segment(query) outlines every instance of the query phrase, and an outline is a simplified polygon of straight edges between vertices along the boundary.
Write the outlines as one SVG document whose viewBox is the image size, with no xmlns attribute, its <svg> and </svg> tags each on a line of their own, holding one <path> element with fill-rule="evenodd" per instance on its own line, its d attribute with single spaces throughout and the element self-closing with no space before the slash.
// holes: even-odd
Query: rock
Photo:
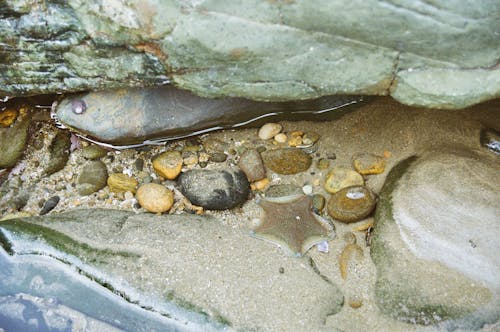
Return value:
<svg viewBox="0 0 500 332">
<path fill-rule="evenodd" d="M 276 142 L 281 143 L 286 143 L 286 142 L 288 138 L 286 134 L 284 133 L 280 133 L 276 135 L 275 134 L 274 138 Z"/>
<path fill-rule="evenodd" d="M 344 299 L 343 293 L 335 282 L 326 281 L 309 266 L 308 260 L 284 256 L 279 249 L 272 250 L 271 244 L 249 237 L 247 229 L 225 225 L 222 219 L 206 215 L 159 215 L 112 210 L 89 209 L 73 211 L 61 214 L 0 222 L 0 231 L 5 232 L 15 232 L 13 251 L 22 250 L 20 243 L 32 238 L 34 230 L 44 245 L 36 247 L 40 255 L 50 255 L 56 259 L 71 256 L 77 257 L 74 261 L 84 261 L 85 265 L 79 265 L 92 278 L 99 281 L 99 276 L 106 275 L 106 284 L 125 297 L 136 300 L 138 305 L 151 307 L 151 312 L 162 312 L 178 324 L 173 329 L 192 331 L 246 330 L 259 331 L 281 331 L 320 330 L 324 328 L 325 317 L 336 314 L 342 310 Z M 250 299 L 254 305 L 249 306 L 243 299 Z"/>
<path fill-rule="evenodd" d="M 320 158 L 322 159 L 319 159 L 317 164 L 317 168 L 321 170 L 325 170 L 329 168 L 330 167 L 330 163 L 329 159 L 325 158 Z"/>
<path fill-rule="evenodd" d="M 23 190 L 9 200 L 6 205 L 11 207 L 15 210 L 20 210 L 25 207 L 28 202 L 30 196 L 28 191 Z"/>
<path fill-rule="evenodd" d="M 303 145 L 310 145 L 314 144 L 319 140 L 320 136 L 320 135 L 314 132 L 308 132 L 303 135 L 302 140 Z"/>
<path fill-rule="evenodd" d="M 358 173 L 362 175 L 379 174 L 384 172 L 386 163 L 384 158 L 370 153 L 361 153 L 355 154 L 352 158 L 352 164 L 354 168 Z"/>
<path fill-rule="evenodd" d="M 56 195 L 57 196 L 53 196 L 46 201 L 43 206 L 40 212 L 40 215 L 45 215 L 56 207 L 60 200 L 60 197 Z"/>
<path fill-rule="evenodd" d="M 270 139 L 274 137 L 281 132 L 282 128 L 281 124 L 275 123 L 266 123 L 259 129 L 258 134 L 259 138 L 262 140 L 266 140 Z"/>
<path fill-rule="evenodd" d="M 135 194 L 138 183 L 138 181 L 132 177 L 122 173 L 114 173 L 110 174 L 107 180 L 107 184 L 110 190 L 117 193 L 121 192 L 125 192 L 129 191 Z"/>
<path fill-rule="evenodd" d="M 302 188 L 298 186 L 291 184 L 276 184 L 278 185 L 273 185 L 268 188 L 265 193 L 266 198 L 267 197 L 281 197 L 297 195 L 302 195 L 303 193 Z"/>
<path fill-rule="evenodd" d="M 220 152 L 214 152 L 216 153 L 211 153 L 209 159 L 212 162 L 216 162 L 218 163 L 226 161 L 227 157 L 228 156 L 224 153 Z"/>
<path fill-rule="evenodd" d="M 99 161 L 88 161 L 83 167 L 77 179 L 77 190 L 80 195 L 89 195 L 102 189 L 106 186 L 107 182 L 108 174 L 106 166 L 103 162 L 98 160 Z"/>
<path fill-rule="evenodd" d="M 330 216 L 335 219 L 345 223 L 349 223 L 359 221 L 371 214 L 376 204 L 376 197 L 367 187 L 361 186 L 351 186 L 342 189 L 333 194 L 328 202 L 327 208 Z"/>
<path fill-rule="evenodd" d="M 134 166 L 136 170 L 140 172 L 143 171 L 144 165 L 144 159 L 140 158 L 137 158 L 134 163 Z"/>
<path fill-rule="evenodd" d="M 383 313 L 400 320 L 422 324 L 436 324 L 443 329 L 464 330 L 478 330 L 487 323 L 496 322 L 500 319 L 500 257 L 498 253 L 498 239 L 500 235 L 498 224 L 500 194 L 498 188 L 498 157 L 484 150 L 440 150 L 422 152 L 418 158 L 412 157 L 400 162 L 390 172 L 382 189 L 376 211 L 374 231 L 372 235 L 371 255 L 377 269 L 377 278 L 375 289 L 377 305 Z"/>
<path fill-rule="evenodd" d="M 319 194 L 314 194 L 312 197 L 312 201 L 313 209 L 315 213 L 319 214 L 323 211 L 326 201 L 325 197 L 323 195 Z"/>
<path fill-rule="evenodd" d="M 19 114 L 19 110 L 12 109 L 6 108 L 8 109 L 2 110 L 0 112 L 0 127 L 6 128 L 10 126 L 14 123 L 17 118 Z"/>
<path fill-rule="evenodd" d="M 364 180 L 362 176 L 358 173 L 352 170 L 346 168 L 336 167 L 328 172 L 325 179 L 324 187 L 327 192 L 333 194 L 342 189 L 351 186 L 360 185 L 364 185 Z"/>
<path fill-rule="evenodd" d="M 260 180 L 266 177 L 266 172 L 260 153 L 253 149 L 249 149 L 242 154 L 238 163 L 239 168 L 246 174 L 248 181 L 252 182 Z"/>
<path fill-rule="evenodd" d="M 264 179 L 259 180 L 252 183 L 251 184 L 250 186 L 251 190 L 256 191 L 261 191 L 265 189 L 270 183 L 270 181 L 268 178 L 264 178 Z"/>
<path fill-rule="evenodd" d="M 155 158 L 154 158 L 152 163 L 153 167 L 157 174 L 169 180 L 173 180 L 177 178 L 181 171 L 183 162 L 183 159 L 179 151 L 168 151 L 162 153 Z"/>
<path fill-rule="evenodd" d="M 497 131 L 493 129 L 486 129 L 486 128 L 481 130 L 480 135 L 480 142 L 482 146 L 497 154 L 500 154 L 500 133 Z"/>
<path fill-rule="evenodd" d="M 137 191 L 136 197 L 139 204 L 145 209 L 150 212 L 157 213 L 161 213 L 166 212 L 170 209 L 173 204 L 174 199 L 172 191 L 165 187 L 159 184 L 152 183 L 148 183 L 139 187 Z"/>
<path fill-rule="evenodd" d="M 294 174 L 306 171 L 310 167 L 312 160 L 310 156 L 302 150 L 294 148 L 281 148 L 283 149 L 269 150 L 265 151 L 261 154 L 263 160 L 266 167 L 279 174 Z"/>
<path fill-rule="evenodd" d="M 16 122 L 9 127 L 5 128 L 0 128 L 0 168 L 9 168 L 14 166 L 23 153 L 27 140 L 28 130 L 30 122 L 29 118 L 19 118 Z"/>
<path fill-rule="evenodd" d="M 97 145 L 93 144 L 88 146 L 87 146 L 82 149 L 81 154 L 84 158 L 91 160 L 95 160 L 103 157 L 107 155 L 107 150 Z"/>
<path fill-rule="evenodd" d="M 249 184 L 245 174 L 240 169 L 214 170 L 197 170 L 193 169 L 186 172 L 182 173 L 178 180 L 179 189 L 190 201 L 193 204 L 211 210 L 220 210 L 231 209 L 244 203 L 247 199 L 250 191 Z"/>
<path fill-rule="evenodd" d="M 292 136 L 294 137 L 290 137 L 290 139 L 288 141 L 288 145 L 291 147 L 295 147 L 299 146 L 303 144 L 302 137 L 300 136 Z"/>
<path fill-rule="evenodd" d="M 65 167 L 68 160 L 69 159 L 71 142 L 70 138 L 71 134 L 66 131 L 58 131 L 50 144 L 49 149 L 49 160 L 44 172 L 46 175 L 50 175 L 54 173 L 59 171 Z"/>
</svg>

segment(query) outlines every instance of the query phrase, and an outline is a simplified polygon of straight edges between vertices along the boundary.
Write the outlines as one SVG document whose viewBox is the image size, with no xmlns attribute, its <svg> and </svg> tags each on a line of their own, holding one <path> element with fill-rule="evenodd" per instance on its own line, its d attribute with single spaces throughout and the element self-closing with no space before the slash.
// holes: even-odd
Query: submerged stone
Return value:
<svg viewBox="0 0 500 332">
<path fill-rule="evenodd" d="M 80 195 L 89 195 L 100 190 L 106 186 L 107 182 L 108 174 L 106 165 L 101 161 L 90 161 L 85 164 L 82 169 L 77 179 L 77 190 Z"/>
<path fill-rule="evenodd" d="M 269 150 L 265 151 L 261 154 L 265 165 L 267 167 L 276 173 L 281 174 L 289 175 L 299 173 L 308 170 L 311 165 L 312 161 L 312 157 L 300 149 L 296 148 L 280 148 L 282 149 Z"/>
<path fill-rule="evenodd" d="M 50 175 L 54 173 L 59 171 L 65 167 L 68 160 L 69 159 L 71 142 L 70 139 L 70 134 L 66 132 L 59 131 L 55 136 L 50 144 L 49 149 L 49 159 L 48 164 L 44 171 L 46 175 Z"/>
<path fill-rule="evenodd" d="M 27 117 L 23 119 L 19 119 L 9 127 L 4 128 L 0 128 L 0 168 L 6 168 L 13 167 L 21 156 L 24 150 L 27 140 L 28 130 L 30 121 Z"/>
</svg>

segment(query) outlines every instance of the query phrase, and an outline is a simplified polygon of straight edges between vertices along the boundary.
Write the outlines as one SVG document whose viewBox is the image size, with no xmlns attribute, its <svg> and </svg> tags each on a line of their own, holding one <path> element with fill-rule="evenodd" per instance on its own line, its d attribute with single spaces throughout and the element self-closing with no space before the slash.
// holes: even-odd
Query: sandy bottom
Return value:
<svg viewBox="0 0 500 332">
<path fill-rule="evenodd" d="M 459 146 L 474 149 L 480 149 L 479 134 L 482 127 L 500 129 L 500 99 L 460 111 L 444 111 L 413 108 L 401 105 L 388 98 L 379 98 L 357 110 L 331 122 L 281 122 L 285 132 L 299 131 L 319 133 L 320 137 L 310 170 L 294 175 L 280 175 L 267 171 L 272 184 L 312 185 L 314 193 L 322 194 L 328 199 L 329 195 L 322 187 L 327 170 L 317 169 L 317 160 L 336 154 L 336 159 L 330 162 L 330 167 L 351 167 L 351 158 L 355 153 L 364 152 L 385 155 L 387 163 L 385 173 L 365 177 L 366 185 L 376 193 L 380 191 L 389 170 L 398 162 L 421 151 L 432 149 L 446 149 Z M 327 318 L 324 329 L 330 331 L 390 331 L 394 330 L 415 331 L 433 330 L 425 327 L 405 324 L 381 315 L 374 301 L 374 286 L 376 278 L 376 269 L 371 259 L 364 232 L 355 229 L 373 220 L 369 218 L 357 223 L 347 224 L 334 221 L 337 237 L 329 243 L 329 253 L 320 253 L 315 246 L 307 253 L 315 262 L 319 271 L 342 289 L 347 303 L 340 312 Z M 29 188 L 31 193 L 29 201 L 23 211 L 36 215 L 40 210 L 39 201 L 58 194 L 62 200 L 52 212 L 58 212 L 76 208 L 110 208 L 144 212 L 134 207 L 135 199 L 129 195 L 122 196 L 111 193 L 108 188 L 87 197 L 80 197 L 73 186 L 83 161 L 77 150 L 73 152 L 67 165 L 63 170 L 48 177 L 42 177 L 40 165 L 46 162 L 41 153 L 30 146 L 24 159 L 14 171 L 20 174 L 10 178 L 19 177 L 22 181 L 22 188 Z M 227 226 L 249 230 L 255 225 L 262 211 L 255 201 L 255 196 L 261 193 L 255 193 L 242 207 L 231 211 L 205 211 L 204 213 L 214 216 Z M 144 171 L 155 179 L 150 162 L 150 158 L 166 147 L 154 147 L 148 150 L 129 150 L 107 153 L 115 156 L 113 161 L 103 158 L 110 171 L 116 169 L 138 175 L 133 166 L 135 160 L 140 157 L 146 161 Z M 346 243 L 342 236 L 347 232 L 353 232 L 363 251 L 363 258 L 350 263 L 347 280 L 340 278 L 338 259 Z M 216 138 L 229 143 L 232 148 L 238 149 L 258 143 L 257 129 L 243 129 L 210 133 L 201 139 Z M 173 182 L 165 181 L 166 185 L 175 191 L 176 202 L 171 213 L 180 213 L 189 207 L 175 187 Z M 41 131 L 33 137 L 44 141 L 46 146 L 54 134 L 53 126 L 44 123 Z M 237 161 L 230 157 L 226 163 L 209 163 L 207 169 L 225 168 Z M 215 244 L 205 242 L 206 250 L 219 250 Z M 362 306 L 356 309 L 349 306 L 348 302 L 362 302 Z M 183 143 L 182 142 L 169 143 L 167 149 Z M 281 250 L 272 244 L 268 245 L 269 250 Z M 252 302 L 251 293 L 245 301 Z"/>
</svg>

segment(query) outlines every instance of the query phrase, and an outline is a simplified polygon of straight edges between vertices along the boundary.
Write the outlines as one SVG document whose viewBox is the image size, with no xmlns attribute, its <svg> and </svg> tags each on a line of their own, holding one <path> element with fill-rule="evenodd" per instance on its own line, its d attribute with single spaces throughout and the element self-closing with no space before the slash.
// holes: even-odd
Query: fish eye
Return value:
<svg viewBox="0 0 500 332">
<path fill-rule="evenodd" d="M 85 102 L 83 100 L 79 99 L 77 100 L 73 100 L 71 104 L 71 106 L 73 113 L 77 114 L 81 114 L 85 112 L 87 107 Z"/>
</svg>

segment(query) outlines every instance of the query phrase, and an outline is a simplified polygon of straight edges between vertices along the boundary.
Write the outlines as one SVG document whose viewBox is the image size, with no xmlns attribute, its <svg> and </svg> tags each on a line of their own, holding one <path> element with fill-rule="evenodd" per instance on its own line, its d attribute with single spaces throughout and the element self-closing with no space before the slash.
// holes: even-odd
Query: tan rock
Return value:
<svg viewBox="0 0 500 332">
<path fill-rule="evenodd" d="M 119 173 L 114 173 L 110 174 L 107 180 L 107 184 L 112 192 L 118 193 L 121 192 L 125 192 L 129 191 L 135 194 L 138 183 L 136 179 L 125 174 Z"/>
<path fill-rule="evenodd" d="M 267 140 L 272 138 L 276 136 L 277 134 L 281 132 L 282 128 L 281 124 L 275 123 L 265 123 L 259 130 L 258 134 L 259 138 L 263 140 Z"/>
<path fill-rule="evenodd" d="M 275 141 L 279 143 L 284 143 L 286 142 L 288 138 L 286 134 L 284 133 L 280 133 L 275 136 L 274 137 Z"/>
<path fill-rule="evenodd" d="M 352 156 L 352 162 L 353 166 L 357 172 L 363 175 L 376 174 L 384 173 L 386 162 L 384 158 L 370 153 L 360 153 Z"/>
<path fill-rule="evenodd" d="M 329 171 L 327 175 L 326 175 L 324 187 L 326 191 L 333 194 L 342 189 L 350 186 L 359 185 L 364 185 L 364 180 L 362 176 L 358 173 L 350 169 L 337 167 Z"/>
<path fill-rule="evenodd" d="M 258 181 L 253 182 L 250 186 L 251 190 L 256 191 L 260 191 L 266 188 L 270 184 L 270 180 L 267 178 L 265 178 Z"/>
<path fill-rule="evenodd" d="M 302 145 L 302 137 L 300 136 L 293 136 L 289 139 L 288 144 L 291 147 L 296 147 Z"/>
<path fill-rule="evenodd" d="M 182 168 L 183 160 L 180 152 L 176 151 L 168 151 L 160 154 L 160 155 L 153 159 L 152 165 L 157 174 L 169 180 L 174 180 L 180 173 Z"/>
<path fill-rule="evenodd" d="M 173 192 L 167 188 L 159 184 L 152 183 L 148 183 L 141 186 L 137 191 L 136 198 L 139 204 L 145 209 L 150 212 L 157 213 L 162 213 L 168 211 L 172 207 L 174 199 L 173 198 Z"/>
</svg>

